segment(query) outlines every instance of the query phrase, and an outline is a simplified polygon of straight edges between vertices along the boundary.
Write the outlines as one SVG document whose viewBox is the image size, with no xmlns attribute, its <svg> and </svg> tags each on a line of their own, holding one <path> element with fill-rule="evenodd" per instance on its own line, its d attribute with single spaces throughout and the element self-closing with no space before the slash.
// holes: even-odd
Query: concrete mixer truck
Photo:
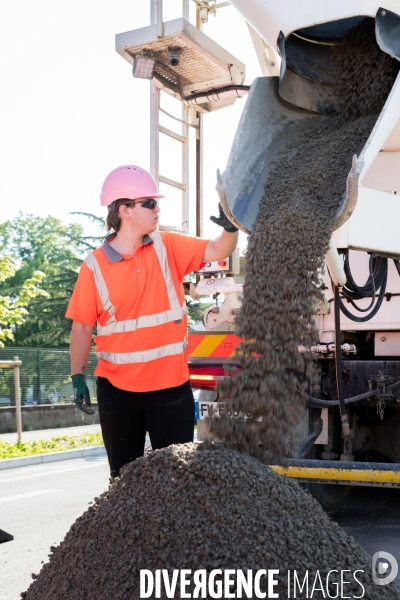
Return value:
<svg viewBox="0 0 400 600">
<path fill-rule="evenodd" d="M 343 178 L 342 198 L 337 211 L 319 285 L 323 298 L 314 312 L 320 340 L 311 347 L 314 357 L 307 371 L 307 403 L 287 447 L 287 466 L 273 466 L 276 471 L 301 480 L 331 515 L 341 507 L 353 485 L 400 487 L 400 200 L 400 75 L 394 78 L 380 113 L 360 154 L 348 157 L 348 176 Z M 239 229 L 251 234 L 272 168 L 293 149 L 293 141 L 337 112 L 342 100 L 334 52 L 357 26 L 368 21 L 374 29 L 373 45 L 396 61 L 400 61 L 400 0 L 388 0 L 382 5 L 375 0 L 323 2 L 287 0 L 281 4 L 270 0 L 230 0 L 248 24 L 263 76 L 244 87 L 244 65 L 205 36 L 200 26 L 219 5 L 212 0 L 194 0 L 197 5 L 197 30 L 185 18 L 163 23 L 161 3 L 152 1 L 152 26 L 116 36 L 117 51 L 137 69 L 146 61 L 153 87 L 153 116 L 157 108 L 157 90 L 164 90 L 182 102 L 184 109 L 183 127 L 196 126 L 200 145 L 201 119 L 205 113 L 231 104 L 236 98 L 248 94 L 226 169 L 217 175 L 217 189 L 224 212 Z M 189 351 L 192 386 L 201 390 L 198 406 L 199 439 L 206 426 L 206 418 L 218 414 L 218 380 L 224 376 L 224 368 L 235 361 L 235 350 L 241 341 L 234 333 L 235 318 L 240 308 L 237 296 L 243 285 L 233 278 L 239 272 L 232 257 L 223 265 L 206 265 L 191 284 L 192 299 L 207 294 L 225 302 L 206 310 L 203 330 L 189 332 Z M 184 195 L 185 185 L 162 178 L 157 170 L 157 144 L 153 144 L 152 173 L 166 183 L 180 185 Z M 202 195 L 197 189 L 197 212 Z M 188 222 L 184 209 L 182 223 Z"/>
</svg>

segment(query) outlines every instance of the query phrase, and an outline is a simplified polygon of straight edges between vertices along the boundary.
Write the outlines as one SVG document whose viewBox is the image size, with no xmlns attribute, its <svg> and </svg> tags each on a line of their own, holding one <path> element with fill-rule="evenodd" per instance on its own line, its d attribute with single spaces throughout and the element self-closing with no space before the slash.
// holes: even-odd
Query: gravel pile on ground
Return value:
<svg viewBox="0 0 400 600">
<path fill-rule="evenodd" d="M 252 414 L 254 419 L 262 417 L 262 423 L 224 418 L 213 420 L 210 434 L 238 448 L 257 454 L 261 447 L 270 451 L 269 458 L 285 455 L 285 441 L 294 424 L 298 421 L 306 401 L 296 394 L 296 389 L 302 389 L 301 383 L 311 356 L 298 353 L 299 346 L 309 347 L 319 341 L 314 323 L 315 308 L 322 297 L 317 285 L 332 232 L 334 218 L 346 188 L 346 181 L 354 154 L 359 155 L 367 140 L 392 86 L 400 64 L 383 53 L 376 44 L 373 21 L 366 20 L 348 34 L 334 50 L 338 72 L 340 99 L 340 115 L 331 118 L 321 116 L 321 127 L 292 139 L 285 158 L 278 162 L 268 178 L 258 216 L 249 237 L 242 309 L 238 319 L 238 333 L 247 340 L 239 347 L 238 358 L 243 370 L 219 386 L 221 400 L 225 400 L 232 411 Z"/>
<path fill-rule="evenodd" d="M 257 460 L 229 449 L 201 450 L 193 443 L 156 451 L 125 466 L 122 475 L 73 525 L 60 546 L 53 548 L 50 558 L 23 597 L 27 600 L 134 600 L 139 598 L 139 569 L 168 569 L 171 576 L 173 569 L 207 570 L 218 569 L 253 569 L 279 569 L 279 598 L 287 597 L 287 572 L 296 570 L 301 578 L 309 571 L 309 594 L 318 570 L 324 586 L 328 570 L 365 570 L 356 576 L 367 590 L 363 598 L 400 600 L 400 593 L 390 586 L 383 587 L 371 586 L 370 557 L 330 519 L 313 499 L 294 482 L 278 475 Z M 361 596 L 361 587 L 350 574 L 346 573 L 345 596 Z M 323 598 L 322 592 L 315 592 L 313 598 Z M 307 598 L 305 590 L 296 597 Z M 335 597 L 333 582 L 329 592 Z M 178 587 L 174 597 L 181 597 Z"/>
</svg>

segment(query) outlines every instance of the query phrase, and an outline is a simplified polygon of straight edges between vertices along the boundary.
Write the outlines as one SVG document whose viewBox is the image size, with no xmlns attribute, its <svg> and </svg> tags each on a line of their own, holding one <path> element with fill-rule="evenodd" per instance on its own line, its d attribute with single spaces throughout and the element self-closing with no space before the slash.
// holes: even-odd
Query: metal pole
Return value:
<svg viewBox="0 0 400 600">
<path fill-rule="evenodd" d="M 182 120 L 186 123 L 182 125 L 182 136 L 186 138 L 186 140 L 182 147 L 182 183 L 186 186 L 182 193 L 182 233 L 189 233 L 189 209 L 190 205 L 189 186 L 189 128 L 187 124 L 189 117 L 189 108 L 182 102 Z M 182 17 L 188 21 L 190 20 L 189 5 L 189 0 L 182 0 Z"/>
<path fill-rule="evenodd" d="M 163 0 L 151 0 L 150 19 L 152 25 L 157 24 L 157 37 L 163 37 Z"/>
<path fill-rule="evenodd" d="M 150 93 L 150 171 L 158 187 L 159 183 L 159 114 L 160 92 L 154 84 L 151 84 Z"/>
<path fill-rule="evenodd" d="M 202 31 L 203 29 L 203 23 L 200 17 L 200 8 L 196 3 L 196 28 L 197 28 Z"/>
<path fill-rule="evenodd" d="M 351 434 L 347 414 L 347 412 L 344 395 L 343 380 L 341 357 L 341 342 L 340 319 L 340 300 L 339 287 L 334 285 L 334 312 L 335 334 L 335 363 L 336 373 L 337 391 L 338 395 L 343 437 L 343 453 L 340 457 L 340 460 L 349 461 L 354 460 L 351 449 Z"/>
<path fill-rule="evenodd" d="M 189 233 L 189 134 L 187 122 L 188 122 L 188 108 L 182 103 L 182 125 L 182 135 L 185 139 L 185 141 L 182 145 L 182 182 L 185 187 L 182 192 L 182 233 Z"/>
<path fill-rule="evenodd" d="M 157 186 L 159 186 L 159 118 L 160 92 L 154 84 L 150 84 L 150 172 L 156 182 Z M 157 33 L 158 37 L 162 37 L 162 0 L 151 0 L 151 6 L 150 19 L 152 25 L 157 24 L 158 26 Z"/>
<path fill-rule="evenodd" d="M 197 113 L 198 128 L 196 131 L 196 236 L 202 237 L 203 233 L 203 122 L 201 113 Z"/>
<path fill-rule="evenodd" d="M 182 0 L 182 15 L 185 20 L 189 21 L 189 0 Z"/>
<path fill-rule="evenodd" d="M 197 112 L 196 114 L 196 118 L 198 125 L 196 132 L 196 236 L 202 237 L 203 233 L 203 121 L 201 113 Z M 198 4 L 196 4 L 196 26 L 199 30 L 203 31 L 203 23 L 200 17 L 200 8 Z"/>
<path fill-rule="evenodd" d="M 15 395 L 16 416 L 17 436 L 17 440 L 19 444 L 21 442 L 22 424 L 21 408 L 20 387 L 20 380 L 19 367 L 17 364 L 14 368 Z M 19 361 L 18 356 L 14 356 L 14 361 Z"/>
<path fill-rule="evenodd" d="M 157 0 L 157 34 L 159 38 L 163 37 L 163 0 Z"/>
<path fill-rule="evenodd" d="M 40 350 L 38 349 L 37 353 L 38 357 L 37 366 L 37 376 L 38 396 L 38 405 L 40 405 L 42 400 L 41 391 L 41 363 Z"/>
<path fill-rule="evenodd" d="M 157 21 L 157 0 L 151 0 L 150 5 L 150 24 L 152 25 L 156 23 Z"/>
</svg>

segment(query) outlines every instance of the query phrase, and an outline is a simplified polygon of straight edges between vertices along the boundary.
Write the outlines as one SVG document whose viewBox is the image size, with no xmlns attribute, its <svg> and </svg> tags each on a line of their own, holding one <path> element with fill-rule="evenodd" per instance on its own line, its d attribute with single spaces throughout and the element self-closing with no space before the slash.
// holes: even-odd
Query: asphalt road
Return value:
<svg viewBox="0 0 400 600">
<path fill-rule="evenodd" d="M 26 590 L 31 581 L 31 573 L 39 573 L 43 561 L 46 561 L 50 546 L 60 543 L 76 518 L 84 512 L 94 497 L 102 493 L 108 486 L 108 464 L 105 458 L 87 458 L 0 471 L 0 528 L 14 535 L 14 540 L 0 545 L 0 600 L 19 600 L 21 591 Z M 359 488 L 353 490 L 347 503 L 335 519 L 342 527 L 360 543 L 371 556 L 378 551 L 390 552 L 400 562 L 400 490 L 390 490 L 371 488 Z"/>
<path fill-rule="evenodd" d="M 352 489 L 348 500 L 334 519 L 349 535 L 353 536 L 362 547 L 372 556 L 379 551 L 388 552 L 397 560 L 400 572 L 400 489 L 392 489 L 359 487 Z M 400 588 L 400 574 L 398 574 L 395 581 Z"/>
<path fill-rule="evenodd" d="M 108 464 L 105 458 L 83 458 L 0 471 L 0 528 L 14 536 L 14 540 L 0 544 L 0 600 L 18 600 L 21 592 L 26 590 L 32 581 L 31 574 L 39 572 L 43 561 L 47 560 L 50 546 L 60 543 L 76 518 L 84 512 L 93 498 L 107 489 L 109 472 Z"/>
</svg>

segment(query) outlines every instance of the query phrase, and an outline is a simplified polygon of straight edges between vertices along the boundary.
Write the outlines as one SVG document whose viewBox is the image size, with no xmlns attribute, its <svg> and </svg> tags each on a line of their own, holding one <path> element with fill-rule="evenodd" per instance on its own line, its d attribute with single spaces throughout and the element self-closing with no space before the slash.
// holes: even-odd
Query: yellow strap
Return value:
<svg viewBox="0 0 400 600">
<path fill-rule="evenodd" d="M 400 471 L 388 471 L 373 469 L 369 470 L 353 469 L 328 468 L 320 467 L 300 467 L 290 466 L 286 468 L 281 466 L 271 465 L 271 469 L 277 473 L 288 477 L 302 479 L 311 479 L 333 481 L 340 482 L 385 483 L 400 484 Z"/>
</svg>

